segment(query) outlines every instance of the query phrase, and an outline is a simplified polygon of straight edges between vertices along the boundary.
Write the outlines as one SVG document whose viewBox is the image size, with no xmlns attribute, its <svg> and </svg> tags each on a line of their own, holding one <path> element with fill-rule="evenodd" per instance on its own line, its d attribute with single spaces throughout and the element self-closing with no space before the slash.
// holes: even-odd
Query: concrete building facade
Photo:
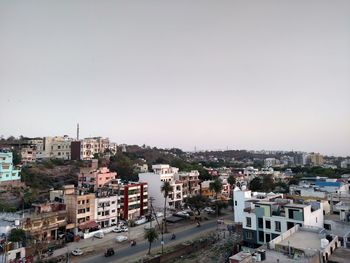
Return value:
<svg viewBox="0 0 350 263">
<path fill-rule="evenodd" d="M 15 168 L 13 164 L 13 153 L 9 151 L 1 151 L 0 154 L 0 184 L 7 184 L 20 182 L 21 178 L 20 174 L 20 170 Z"/>
</svg>

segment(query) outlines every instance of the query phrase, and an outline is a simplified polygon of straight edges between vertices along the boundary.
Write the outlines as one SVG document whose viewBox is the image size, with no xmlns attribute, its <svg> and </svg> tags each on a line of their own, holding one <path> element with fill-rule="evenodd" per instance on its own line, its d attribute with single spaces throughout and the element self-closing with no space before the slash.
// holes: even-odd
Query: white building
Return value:
<svg viewBox="0 0 350 263">
<path fill-rule="evenodd" d="M 264 161 L 264 166 L 267 167 L 273 167 L 277 165 L 278 163 L 279 165 L 279 161 L 275 158 L 266 158 Z"/>
<path fill-rule="evenodd" d="M 101 228 L 104 228 L 116 225 L 118 216 L 118 197 L 116 194 L 110 193 L 111 192 L 101 190 L 96 193 L 95 206 L 95 218 L 96 223 L 100 225 Z"/>
<path fill-rule="evenodd" d="M 69 160 L 71 156 L 71 141 L 73 140 L 66 135 L 62 136 L 48 137 L 44 137 L 43 139 L 33 139 L 28 142 L 32 144 L 35 146 L 36 152 L 36 159 L 55 158 L 60 159 Z"/>
<path fill-rule="evenodd" d="M 235 221 L 238 220 L 243 223 L 243 239 L 246 245 L 259 245 L 267 243 L 293 227 L 297 224 L 304 227 L 305 226 L 318 227 L 322 228 L 324 221 L 322 204 L 318 202 L 313 202 L 302 204 L 298 204 L 292 203 L 292 200 L 287 199 L 283 199 L 281 195 L 272 193 L 263 195 L 259 194 L 255 195 L 256 198 L 249 198 L 249 191 L 245 191 L 246 193 L 234 193 L 235 199 Z M 240 209 L 244 207 L 243 211 Z"/>
<path fill-rule="evenodd" d="M 111 145 L 112 148 L 110 148 L 110 143 L 108 138 L 97 137 L 94 137 L 90 138 L 84 138 L 81 142 L 81 158 L 84 160 L 89 160 L 93 158 L 94 158 L 94 154 L 100 154 L 104 153 L 108 149 L 116 152 L 116 145 Z"/>
<path fill-rule="evenodd" d="M 345 168 L 345 169 L 350 167 L 350 159 L 347 159 L 343 160 L 340 164 L 341 168 Z"/>
<path fill-rule="evenodd" d="M 181 207 L 183 200 L 183 184 L 180 180 L 176 180 L 175 174 L 177 174 L 179 169 L 174 167 L 170 167 L 169 165 L 165 164 L 160 164 L 156 165 L 152 165 L 153 172 L 141 173 L 139 175 L 139 182 L 148 182 L 148 190 L 149 196 L 154 198 L 153 206 L 156 208 L 160 208 L 164 206 L 164 196 L 162 192 L 161 193 L 161 188 L 164 182 L 169 182 L 173 188 L 173 192 L 170 193 L 167 202 L 167 208 L 177 208 Z"/>
</svg>

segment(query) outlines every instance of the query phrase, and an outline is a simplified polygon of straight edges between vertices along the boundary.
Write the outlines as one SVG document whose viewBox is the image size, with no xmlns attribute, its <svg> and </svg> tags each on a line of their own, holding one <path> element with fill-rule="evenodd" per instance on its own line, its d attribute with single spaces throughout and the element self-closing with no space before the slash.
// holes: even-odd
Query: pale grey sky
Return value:
<svg viewBox="0 0 350 263">
<path fill-rule="evenodd" d="M 165 147 L 179 147 L 187 150 L 200 149 L 273 149 L 315 151 L 325 154 L 350 155 L 350 1 L 322 0 L 282 1 L 204 1 L 179 0 L 139 1 L 76 1 L 72 0 L 60 1 L 0 1 L 0 123 L 0 134 L 9 135 L 45 136 L 67 134 L 75 137 L 76 122 L 80 123 L 82 136 L 107 136 L 119 143 L 131 143 Z"/>
</svg>

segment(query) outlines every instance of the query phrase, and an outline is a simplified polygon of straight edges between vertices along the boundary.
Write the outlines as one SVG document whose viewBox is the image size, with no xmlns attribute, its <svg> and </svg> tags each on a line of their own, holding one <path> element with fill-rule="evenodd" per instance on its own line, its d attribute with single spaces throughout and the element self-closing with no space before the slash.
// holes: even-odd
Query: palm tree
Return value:
<svg viewBox="0 0 350 263">
<path fill-rule="evenodd" d="M 215 200 L 217 216 L 217 218 L 219 213 L 218 204 L 218 195 L 221 191 L 223 187 L 221 180 L 220 181 L 217 177 L 213 182 L 210 183 L 209 187 L 210 191 L 215 192 L 215 199 L 217 200 Z"/>
<path fill-rule="evenodd" d="M 169 193 L 173 191 L 173 187 L 171 186 L 169 182 L 164 182 L 162 186 L 161 187 L 161 192 L 163 193 L 164 197 L 164 216 L 163 220 L 164 224 L 164 228 L 165 232 L 167 232 L 166 219 L 166 213 L 167 199 L 169 195 Z M 164 233 L 163 229 L 162 231 L 162 235 Z"/>
<path fill-rule="evenodd" d="M 149 248 L 148 252 L 149 256 L 151 251 L 151 246 L 153 242 L 157 239 L 158 239 L 158 235 L 157 231 L 153 228 L 149 228 L 151 229 L 146 229 L 144 234 L 144 238 L 148 240 L 149 244 Z"/>
<path fill-rule="evenodd" d="M 233 211 L 233 187 L 236 183 L 236 180 L 232 175 L 228 177 L 227 180 L 227 181 L 230 185 L 230 195 L 229 195 L 230 197 L 232 209 Z"/>
</svg>

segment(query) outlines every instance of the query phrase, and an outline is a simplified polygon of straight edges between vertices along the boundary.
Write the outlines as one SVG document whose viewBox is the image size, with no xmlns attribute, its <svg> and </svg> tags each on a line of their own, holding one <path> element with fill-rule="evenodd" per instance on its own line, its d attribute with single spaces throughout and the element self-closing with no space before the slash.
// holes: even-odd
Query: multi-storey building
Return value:
<svg viewBox="0 0 350 263">
<path fill-rule="evenodd" d="M 318 202 L 311 202 L 307 204 L 294 204 L 291 200 L 279 198 L 276 197 L 268 201 L 264 200 L 255 200 L 253 199 L 245 201 L 243 212 L 239 210 L 239 212 L 243 219 L 243 239 L 246 245 L 254 246 L 264 244 L 270 241 L 290 229 L 297 224 L 301 226 L 322 227 L 324 221 L 322 204 Z"/>
<path fill-rule="evenodd" d="M 66 204 L 67 210 L 67 214 L 68 222 L 67 229 L 72 229 L 75 235 L 80 231 L 85 231 L 94 229 L 98 229 L 99 227 L 95 220 L 95 193 L 90 193 L 83 189 L 77 189 L 72 185 L 65 185 L 63 190 L 54 190 L 50 191 L 50 201 L 58 201 Z"/>
<path fill-rule="evenodd" d="M 183 198 L 189 197 L 191 196 L 200 194 L 200 187 L 199 172 L 196 170 L 194 170 L 190 172 L 180 172 L 176 174 L 175 175 L 175 179 L 181 182 L 182 182 L 183 190 Z"/>
<path fill-rule="evenodd" d="M 66 135 L 63 136 L 47 137 L 42 138 L 44 139 L 38 138 L 29 140 L 28 143 L 29 143 L 35 146 L 36 152 L 36 159 L 55 158 L 59 159 L 70 160 L 71 156 L 71 141 L 73 140 Z"/>
<path fill-rule="evenodd" d="M 310 160 L 310 164 L 313 166 L 321 166 L 325 163 L 324 162 L 323 156 L 318 153 L 313 153 L 309 155 Z"/>
<path fill-rule="evenodd" d="M 20 182 L 21 178 L 20 174 L 20 170 L 15 168 L 13 164 L 13 156 L 12 152 L 8 151 L 1 151 L 0 154 L 0 184 L 9 184 L 16 183 Z"/>
<path fill-rule="evenodd" d="M 110 172 L 110 171 L 107 167 L 103 167 L 98 169 L 86 168 L 82 168 L 78 176 L 78 186 L 88 188 L 92 190 L 95 190 L 102 187 L 107 185 L 112 182 L 112 180 L 116 179 L 118 173 L 114 172 Z"/>
<path fill-rule="evenodd" d="M 118 213 L 118 197 L 116 193 L 116 192 L 111 189 L 100 189 L 96 192 L 95 207 L 95 218 L 98 225 L 102 228 L 104 228 L 112 226 L 116 224 L 117 223 Z"/>
<path fill-rule="evenodd" d="M 345 168 L 345 169 L 350 167 L 350 159 L 346 159 L 342 161 L 341 160 L 340 166 L 341 168 Z"/>
<path fill-rule="evenodd" d="M 147 182 L 149 187 L 149 193 L 150 197 L 154 198 L 153 206 L 156 208 L 160 208 L 164 206 L 164 196 L 162 192 L 161 193 L 161 188 L 164 182 L 169 182 L 173 189 L 173 190 L 169 195 L 167 199 L 167 207 L 177 209 L 175 208 L 180 208 L 183 202 L 183 182 L 179 180 L 176 180 L 175 176 L 178 172 L 178 168 L 171 167 L 166 164 L 160 164 L 156 165 L 152 165 L 153 173 L 149 172 L 145 173 L 139 173 L 139 182 Z"/>
<path fill-rule="evenodd" d="M 218 179 L 221 180 L 222 186 L 221 192 L 217 194 L 218 199 L 224 200 L 228 200 L 230 197 L 230 186 L 227 182 L 227 179 Z M 204 181 L 201 183 L 201 187 L 202 195 L 211 198 L 216 198 L 216 193 L 210 189 L 210 184 L 214 182 L 213 180 L 206 180 L 208 181 Z"/>
<path fill-rule="evenodd" d="M 94 158 L 94 155 L 103 153 L 107 150 L 113 150 L 114 149 L 113 145 L 111 149 L 110 148 L 109 138 L 96 137 L 92 137 L 94 138 L 84 138 L 81 142 L 81 159 L 86 160 L 88 160 Z"/>
<path fill-rule="evenodd" d="M 24 213 L 21 220 L 21 224 L 22 228 L 32 236 L 37 241 L 45 241 L 50 242 L 50 241 L 59 239 L 59 232 L 65 233 L 67 222 L 67 216 L 66 205 L 61 203 L 45 203 L 43 204 L 33 204 L 33 211 L 28 212 Z"/>
<path fill-rule="evenodd" d="M 27 146 L 22 148 L 21 149 L 21 163 L 25 165 L 32 163 L 34 163 L 36 160 L 36 151 L 35 146 Z"/>
<path fill-rule="evenodd" d="M 120 199 L 118 206 L 119 211 L 118 213 L 120 218 L 126 220 L 130 220 L 130 219 L 134 220 L 148 213 L 148 184 L 146 183 L 134 182 L 122 183 L 118 180 L 115 180 L 115 182 L 111 184 L 111 187 L 117 191 Z"/>
</svg>

